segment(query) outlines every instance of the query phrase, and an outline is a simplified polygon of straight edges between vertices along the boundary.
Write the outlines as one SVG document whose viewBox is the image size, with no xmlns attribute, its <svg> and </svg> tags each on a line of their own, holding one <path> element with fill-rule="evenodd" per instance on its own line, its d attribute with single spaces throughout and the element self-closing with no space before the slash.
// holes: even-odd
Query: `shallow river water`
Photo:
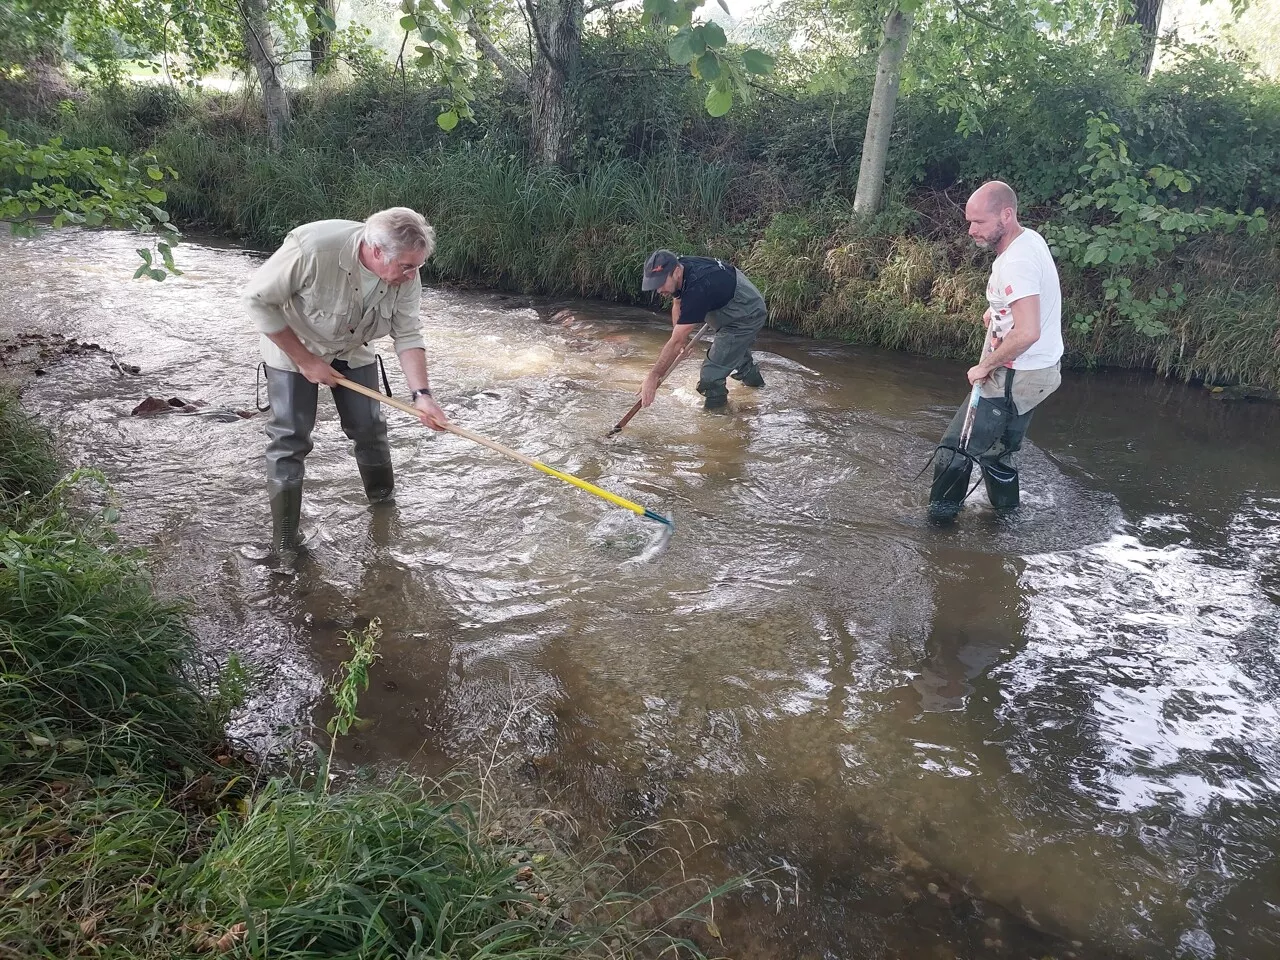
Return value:
<svg viewBox="0 0 1280 960">
<path fill-rule="evenodd" d="M 531 776 L 568 811 L 612 825 L 678 816 L 703 821 L 718 844 L 698 865 L 716 875 L 772 869 L 783 895 L 759 887 L 735 899 L 720 924 L 727 954 L 748 957 L 1123 957 L 1264 958 L 1280 956 L 1280 462 L 1276 408 L 1218 403 L 1204 391 L 1141 376 L 1072 374 L 1038 413 L 1022 456 L 1024 505 L 1016 519 L 996 519 L 979 491 L 951 529 L 923 522 L 924 480 L 913 479 L 966 389 L 961 366 L 766 333 L 757 352 L 768 387 L 755 393 L 732 382 L 729 414 L 701 412 L 691 361 L 619 438 L 605 440 L 666 335 L 660 316 L 639 309 L 431 289 L 423 297 L 433 388 L 457 423 L 674 517 L 678 528 L 666 552 L 640 563 L 652 525 L 462 439 L 434 434 L 388 411 L 398 486 L 395 509 L 369 510 L 329 399 L 323 395 L 303 507 L 312 551 L 294 575 L 284 577 L 247 557 L 270 529 L 262 480 L 263 418 L 128 414 L 145 395 L 204 400 L 213 408 L 252 409 L 257 344 L 237 297 L 260 255 L 188 242 L 179 249 L 183 278 L 130 282 L 136 244 L 123 235 L 66 233 L 0 243 L 5 292 L 0 327 L 61 333 L 98 343 L 141 374 L 114 374 L 105 354 L 63 363 L 32 383 L 25 402 L 57 425 L 73 461 L 104 468 L 122 499 L 122 538 L 152 552 L 163 589 L 192 597 L 202 642 L 249 657 L 264 679 L 239 732 L 266 743 L 306 724 L 343 652 L 343 631 L 380 617 L 386 636 L 361 713 L 372 722 L 345 749 L 348 762 L 405 762 L 435 772 L 489 750 L 501 730 Z M 578 316 L 571 326 L 546 322 L 566 305 Z"/>
</svg>

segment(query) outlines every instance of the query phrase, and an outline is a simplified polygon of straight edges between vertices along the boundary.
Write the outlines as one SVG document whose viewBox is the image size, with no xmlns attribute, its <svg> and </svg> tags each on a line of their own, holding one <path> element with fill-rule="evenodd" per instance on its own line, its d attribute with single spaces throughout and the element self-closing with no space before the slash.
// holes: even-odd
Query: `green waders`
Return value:
<svg viewBox="0 0 1280 960">
<path fill-rule="evenodd" d="M 273 521 L 272 549 L 277 555 L 297 550 L 300 543 L 300 515 L 306 455 L 313 449 L 312 435 L 316 417 L 318 388 L 301 374 L 266 366 L 270 414 L 266 430 L 269 439 L 266 452 L 268 493 Z M 353 443 L 353 451 L 367 496 L 371 502 L 386 502 L 393 496 L 394 480 L 385 419 L 379 402 L 338 386 L 331 389 L 343 431 Z M 351 369 L 345 361 L 335 360 L 332 366 L 346 377 L 372 389 L 378 389 L 377 363 Z"/>
</svg>

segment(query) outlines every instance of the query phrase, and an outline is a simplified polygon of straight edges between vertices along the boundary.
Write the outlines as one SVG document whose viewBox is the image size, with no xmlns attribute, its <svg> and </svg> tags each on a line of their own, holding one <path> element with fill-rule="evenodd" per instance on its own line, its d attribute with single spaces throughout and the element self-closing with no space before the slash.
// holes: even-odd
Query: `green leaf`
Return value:
<svg viewBox="0 0 1280 960">
<path fill-rule="evenodd" d="M 332 32 L 336 30 L 336 22 L 333 16 L 326 10 L 317 10 L 316 14 L 319 21 L 324 30 L 328 32 Z"/>
<path fill-rule="evenodd" d="M 682 66 L 691 63 L 698 55 L 693 48 L 693 38 L 691 32 L 685 28 L 675 34 L 668 43 L 667 50 L 672 61 Z"/>
<path fill-rule="evenodd" d="M 162 241 L 157 244 L 157 248 L 161 256 L 166 269 L 172 274 L 181 276 L 183 271 L 177 270 L 173 257 L 171 244 Z"/>
<path fill-rule="evenodd" d="M 717 80 L 720 76 L 721 70 L 718 58 L 715 53 L 709 51 L 697 59 L 695 66 L 698 77 L 708 82 Z"/>
<path fill-rule="evenodd" d="M 755 48 L 749 48 L 742 54 L 743 65 L 748 73 L 759 75 L 771 73 L 775 65 L 775 58 L 768 54 Z"/>
<path fill-rule="evenodd" d="M 133 276 L 135 280 L 140 278 L 147 272 L 149 268 L 146 264 L 143 264 L 138 267 Z"/>
<path fill-rule="evenodd" d="M 731 89 L 713 87 L 708 93 L 705 103 L 706 110 L 712 117 L 720 117 L 725 115 L 732 106 L 732 94 Z"/>
<path fill-rule="evenodd" d="M 150 249 L 146 248 L 137 248 L 136 251 L 144 262 L 146 267 L 150 267 L 152 263 L 152 253 Z"/>
<path fill-rule="evenodd" d="M 158 181 L 163 180 L 164 174 L 158 166 L 154 165 L 148 166 L 146 171 L 147 175 L 151 180 Z"/>
<path fill-rule="evenodd" d="M 437 123 L 444 131 L 451 131 L 456 127 L 459 121 L 459 116 L 456 110 L 451 109 L 440 114 L 437 118 Z"/>
<path fill-rule="evenodd" d="M 730 9 L 727 4 L 726 0 L 717 0 L 717 1 L 726 14 L 732 16 Z"/>
<path fill-rule="evenodd" d="M 705 43 L 706 47 L 717 49 L 723 47 L 727 44 L 727 38 L 722 27 L 717 22 L 710 21 L 698 28 Z"/>
<path fill-rule="evenodd" d="M 416 17 L 410 15 L 406 15 L 400 19 L 399 24 L 401 28 L 407 32 L 415 30 L 418 26 Z"/>
<path fill-rule="evenodd" d="M 643 7 L 644 15 L 651 20 L 658 20 L 665 23 L 673 22 L 678 18 L 679 10 L 677 3 L 672 0 L 644 0 Z"/>
</svg>

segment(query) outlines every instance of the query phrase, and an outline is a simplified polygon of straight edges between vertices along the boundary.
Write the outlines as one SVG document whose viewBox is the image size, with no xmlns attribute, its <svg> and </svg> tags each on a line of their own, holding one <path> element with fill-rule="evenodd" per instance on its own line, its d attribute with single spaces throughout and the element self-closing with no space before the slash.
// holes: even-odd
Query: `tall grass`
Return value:
<svg viewBox="0 0 1280 960">
<path fill-rule="evenodd" d="M 43 498 L 51 492 L 59 477 L 59 468 L 49 436 L 30 418 L 24 415 L 18 403 L 16 389 L 0 382 L 0 422 L 5 426 L 0 432 L 0 525 L 9 525 L 24 505 Z"/>
</svg>

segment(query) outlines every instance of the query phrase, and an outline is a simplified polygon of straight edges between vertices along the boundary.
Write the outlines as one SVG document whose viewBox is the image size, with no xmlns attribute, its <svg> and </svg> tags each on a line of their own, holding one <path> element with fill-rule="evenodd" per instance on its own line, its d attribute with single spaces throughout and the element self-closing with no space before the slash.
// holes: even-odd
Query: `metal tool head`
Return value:
<svg viewBox="0 0 1280 960">
<path fill-rule="evenodd" d="M 659 525 L 659 532 L 652 542 L 637 556 L 624 562 L 623 566 L 630 567 L 645 564 L 659 556 L 666 551 L 674 531 L 675 527 L 673 518 L 662 516 L 650 510 L 645 510 L 644 518 L 656 521 Z"/>
<path fill-rule="evenodd" d="M 674 523 L 673 519 L 661 515 L 650 509 L 646 508 L 643 514 L 645 518 L 662 524 L 674 531 Z"/>
</svg>

